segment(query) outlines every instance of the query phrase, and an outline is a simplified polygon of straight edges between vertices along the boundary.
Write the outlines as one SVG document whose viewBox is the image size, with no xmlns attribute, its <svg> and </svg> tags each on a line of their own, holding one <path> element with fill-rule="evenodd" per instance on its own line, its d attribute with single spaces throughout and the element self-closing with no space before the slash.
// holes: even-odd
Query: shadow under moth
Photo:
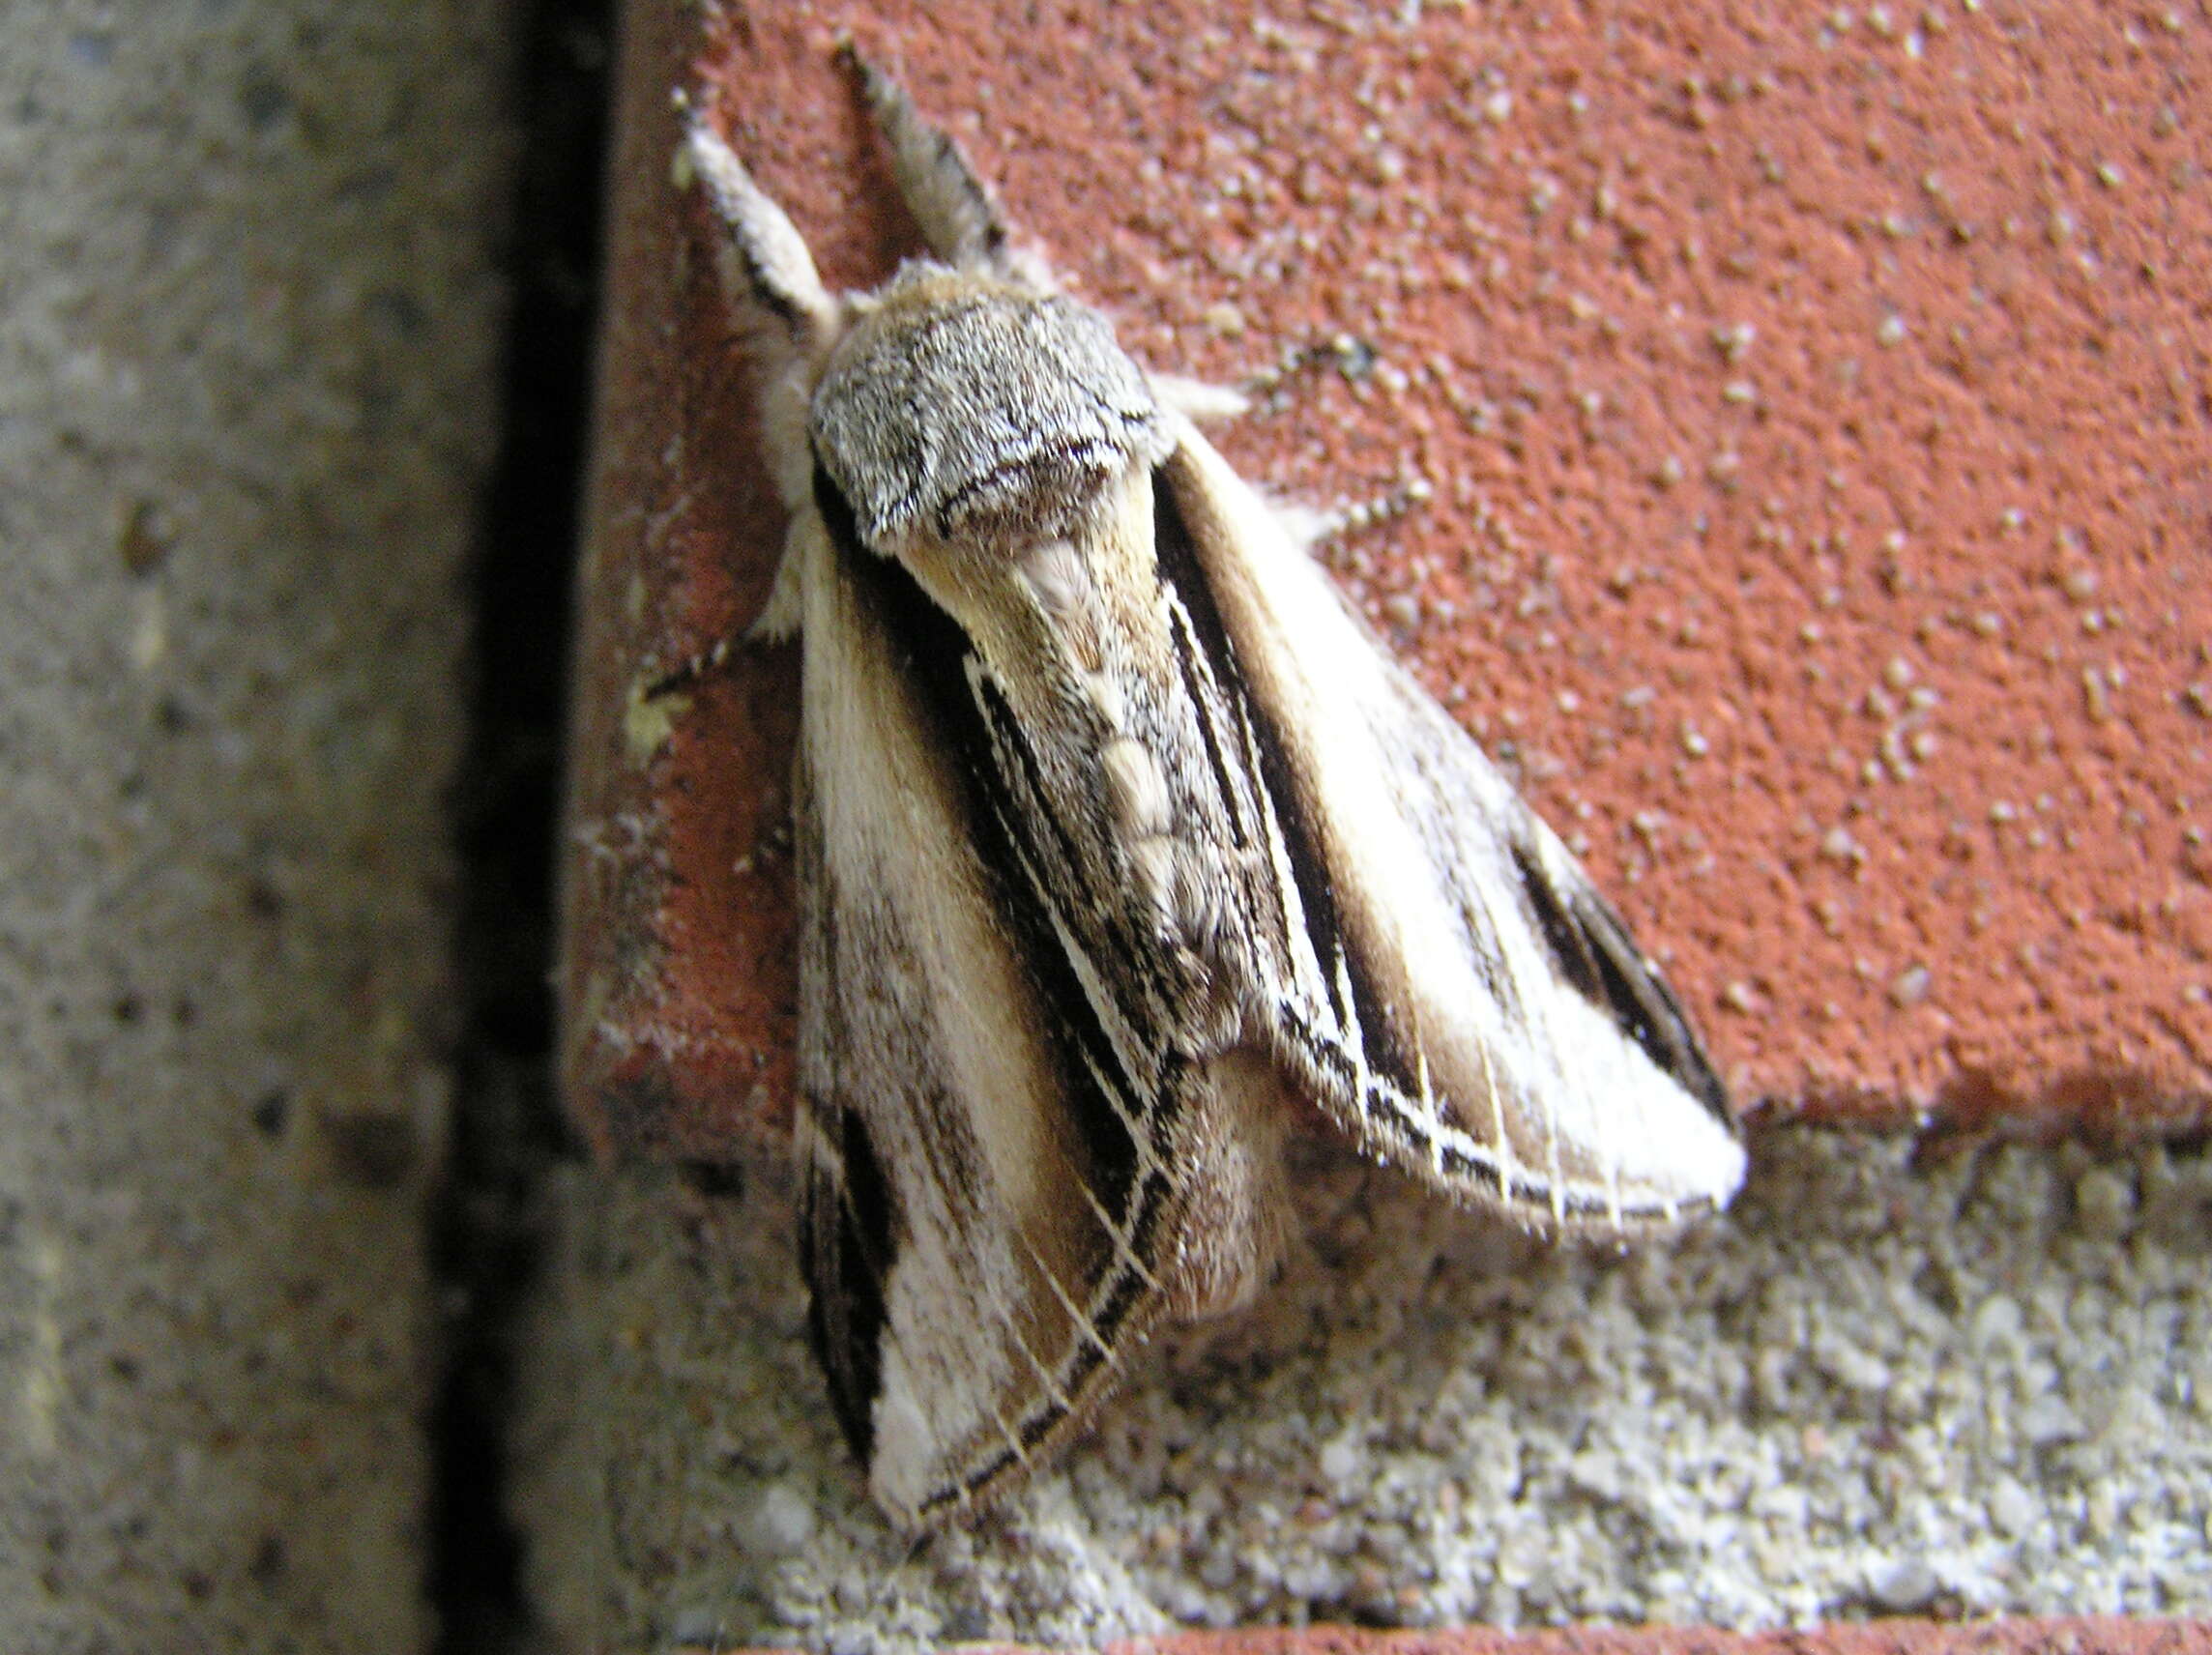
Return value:
<svg viewBox="0 0 2212 1655">
<path fill-rule="evenodd" d="M 1678 1004 L 1604 899 L 1468 736 L 1373 637 L 1309 555 L 1314 520 L 1273 507 L 1231 470 L 1192 422 L 1237 407 L 1234 394 L 1146 371 L 1121 351 L 1102 315 L 1060 294 L 956 146 L 865 64 L 860 81 L 929 251 L 871 294 L 828 293 L 800 233 L 702 120 L 679 158 L 712 213 L 722 285 L 758 356 L 766 445 L 792 527 L 758 636 L 802 639 L 802 715 L 794 792 L 799 905 L 800 1252 L 829 1396 L 881 1507 L 909 1529 L 965 1516 L 1003 1495 L 1083 1426 L 1155 1321 L 1214 1316 L 1245 1303 L 1274 1269 L 1289 1220 L 1280 1149 L 1304 1102 L 1355 1147 L 1448 1199 L 1545 1231 L 1630 1239 L 1723 1205 L 1745 1170 L 1724 1090 Z"/>
</svg>

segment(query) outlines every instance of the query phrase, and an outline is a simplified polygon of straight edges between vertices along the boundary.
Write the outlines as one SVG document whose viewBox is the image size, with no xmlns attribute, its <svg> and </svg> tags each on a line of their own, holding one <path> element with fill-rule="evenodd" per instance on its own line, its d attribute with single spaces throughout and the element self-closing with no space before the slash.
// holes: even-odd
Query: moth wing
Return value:
<svg viewBox="0 0 2212 1655">
<path fill-rule="evenodd" d="M 1674 999 L 1558 839 L 1524 804 L 1466 732 L 1376 642 L 1274 512 L 1187 424 L 1162 480 L 1217 620 L 1217 641 L 1245 685 L 1253 758 L 1276 801 L 1271 848 L 1286 907 L 1290 960 L 1249 986 L 1285 1066 L 1362 1147 L 1449 1193 L 1543 1228 L 1637 1232 L 1720 1205 L 1740 1182 L 1745 1163 L 1721 1087 Z"/>
<path fill-rule="evenodd" d="M 1035 932 L 1038 912 L 1006 889 L 1005 859 L 964 801 L 964 777 L 888 607 L 900 602 L 897 566 L 864 551 L 839 557 L 818 517 L 800 522 L 805 683 L 795 818 L 800 864 L 800 1258 L 813 1293 L 813 1332 L 837 1412 L 881 1505 L 910 1527 L 935 1524 L 998 1493 L 1079 1423 L 1114 1376 L 1114 1350 L 1135 1335 L 1161 1301 L 1150 1264 L 1171 1191 L 1143 1113 L 1121 1095 L 1111 1060 L 1063 1028 L 1055 1007 L 1081 999 L 1062 952 Z"/>
</svg>

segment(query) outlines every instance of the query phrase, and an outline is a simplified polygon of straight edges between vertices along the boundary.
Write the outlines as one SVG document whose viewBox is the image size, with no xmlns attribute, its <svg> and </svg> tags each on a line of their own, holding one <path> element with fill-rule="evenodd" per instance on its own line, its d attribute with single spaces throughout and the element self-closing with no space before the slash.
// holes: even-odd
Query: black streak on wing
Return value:
<svg viewBox="0 0 2212 1655">
<path fill-rule="evenodd" d="M 1417 1087 L 1413 1061 L 1398 1043 L 1395 1025 L 1355 949 L 1346 946 L 1341 915 L 1315 832 L 1300 807 L 1285 741 L 1266 709 L 1251 698 L 1179 508 L 1171 462 L 1155 473 L 1155 538 L 1160 575 L 1181 600 L 1214 680 L 1250 728 L 1266 793 L 1274 803 L 1304 915 L 1304 928 L 1325 971 L 1342 961 L 1353 1003 L 1361 1039 L 1361 1060 L 1386 1085 L 1372 1084 L 1353 1103 L 1387 1118 L 1409 1144 L 1422 1144 L 1430 1129 L 1406 1105 Z M 1665 985 L 1644 968 L 1618 918 L 1591 892 L 1592 915 L 1565 912 L 1524 859 L 1520 867 L 1537 915 L 1570 980 L 1612 1014 L 1650 1056 L 1720 1118 L 1729 1122 L 1724 1091 Z M 1448 1143 L 1438 1147 L 1445 1173 L 1490 1183 L 1506 1200 L 1533 1205 L 1550 1204 L 1556 1192 L 1536 1182 L 1507 1182 L 1495 1165 L 1474 1160 Z M 1317 1031 L 1299 1030 L 1306 1055 L 1351 1091 L 1357 1078 L 1342 1050 Z M 1603 1201 L 1590 1197 L 1567 1202 L 1569 1213 L 1603 1213 Z M 1208 723 L 1208 742 L 1218 739 Z"/>
<path fill-rule="evenodd" d="M 1346 946 L 1340 912 L 1322 851 L 1305 813 L 1283 738 L 1266 710 L 1252 701 L 1180 511 L 1172 469 L 1164 466 L 1154 474 L 1155 539 L 1160 578 L 1171 587 L 1186 610 L 1214 681 L 1249 727 L 1260 758 L 1261 779 L 1266 796 L 1274 800 L 1304 915 L 1304 928 L 1324 970 L 1344 961 L 1369 1065 L 1409 1089 L 1413 1084 L 1412 1064 L 1396 1046 L 1391 1021 L 1355 951 Z M 1208 750 L 1218 738 L 1208 722 Z M 1224 792 L 1234 799 L 1237 792 L 1223 779 Z M 1202 712 L 1208 703 L 1193 691 Z"/>
<path fill-rule="evenodd" d="M 882 1288 L 894 1256 L 895 1203 L 859 1114 L 839 1108 L 835 1115 L 835 1147 L 843 1175 L 833 1187 L 824 1190 L 816 1174 L 800 1232 L 800 1266 L 805 1279 L 816 1285 L 809 1310 L 809 1332 L 828 1379 L 833 1409 L 856 1455 L 865 1466 L 872 1452 L 874 1404 L 880 1385 L 880 1350 L 885 1310 Z M 829 1293 L 821 1290 L 824 1263 L 834 1265 L 834 1287 Z"/>
<path fill-rule="evenodd" d="M 1621 920 L 1594 890 L 1573 893 L 1566 904 L 1523 845 L 1513 844 L 1512 853 L 1526 893 L 1562 976 L 1590 1002 L 1608 1014 L 1661 1070 L 1671 1076 L 1723 1122 L 1733 1124 L 1725 1091 L 1670 989 L 1643 961 Z"/>
</svg>

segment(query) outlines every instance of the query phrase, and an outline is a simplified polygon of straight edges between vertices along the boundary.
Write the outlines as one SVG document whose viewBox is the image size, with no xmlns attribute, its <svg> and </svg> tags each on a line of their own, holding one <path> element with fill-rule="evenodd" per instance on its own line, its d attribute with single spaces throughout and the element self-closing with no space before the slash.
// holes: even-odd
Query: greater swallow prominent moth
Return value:
<svg viewBox="0 0 2212 1655">
<path fill-rule="evenodd" d="M 910 1528 L 963 1516 L 1004 1493 L 1085 1423 L 1150 1325 L 1236 1308 L 1267 1279 L 1287 1223 L 1280 1140 L 1300 1097 L 1353 1146 L 1446 1198 L 1541 1230 L 1631 1238 L 1723 1205 L 1745 1170 L 1723 1089 L 1674 996 L 1566 851 L 1447 713 L 1379 645 L 1307 553 L 1308 533 L 1237 476 L 1192 424 L 1235 398 L 1138 367 L 1100 314 L 1058 293 L 956 146 L 865 65 L 863 87 L 930 252 L 871 294 L 828 293 L 796 228 L 702 120 L 681 157 L 712 214 L 724 291 L 756 338 L 768 452 L 792 526 L 760 635 L 801 638 L 803 710 L 794 795 L 799 909 L 800 1249 L 829 1396 L 882 1507 Z"/>
</svg>

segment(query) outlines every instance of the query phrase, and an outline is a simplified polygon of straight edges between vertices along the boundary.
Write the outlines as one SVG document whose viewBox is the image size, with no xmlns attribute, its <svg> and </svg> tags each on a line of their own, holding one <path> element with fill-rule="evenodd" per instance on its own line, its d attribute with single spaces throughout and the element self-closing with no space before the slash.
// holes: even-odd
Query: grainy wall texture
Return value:
<svg viewBox="0 0 2212 1655">
<path fill-rule="evenodd" d="M 446 1129 L 451 872 L 444 795 L 459 745 L 462 565 L 489 447 L 500 290 L 493 263 L 510 149 L 501 103 L 509 7 L 486 0 L 385 8 L 282 0 L 138 8 L 44 0 L 0 10 L 0 1646 L 15 1651 L 424 1649 L 426 1415 L 434 1364 L 423 1216 Z"/>
</svg>

